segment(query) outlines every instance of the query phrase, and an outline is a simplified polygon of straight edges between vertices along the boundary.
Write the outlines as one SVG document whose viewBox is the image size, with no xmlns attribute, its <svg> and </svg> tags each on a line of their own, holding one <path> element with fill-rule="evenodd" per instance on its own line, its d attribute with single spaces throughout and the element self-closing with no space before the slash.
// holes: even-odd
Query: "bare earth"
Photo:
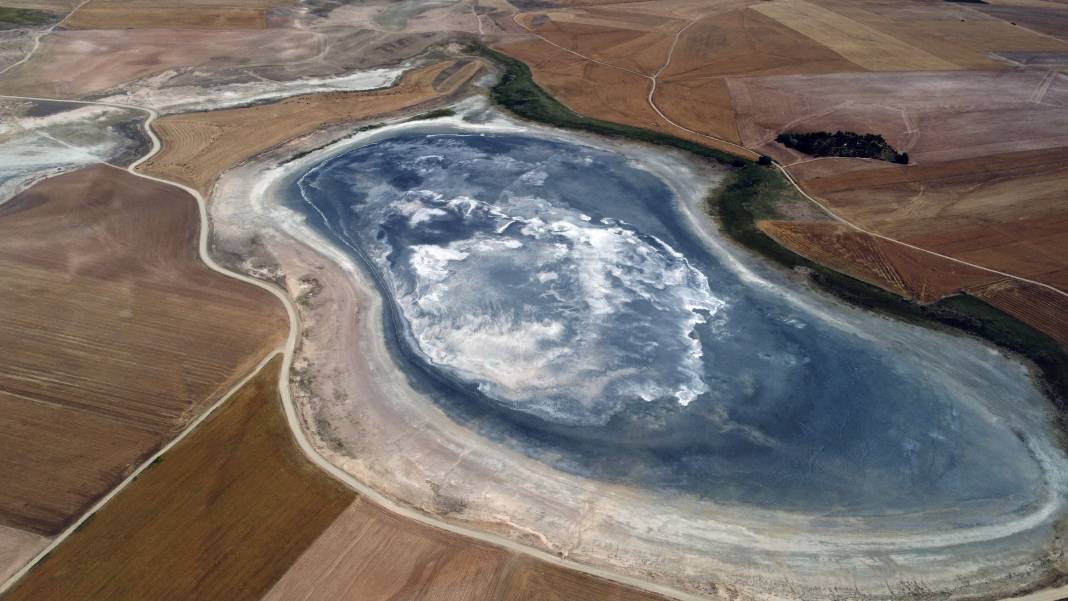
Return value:
<svg viewBox="0 0 1068 601">
<path fill-rule="evenodd" d="M 176 189 L 155 184 L 110 167 L 96 167 L 45 180 L 0 207 L 0 295 L 6 318 L 0 326 L 0 405 L 8 419 L 0 430 L 0 524 L 48 535 L 55 533 L 124 477 L 126 470 L 150 453 L 279 344 L 285 327 L 284 313 L 268 294 L 209 271 L 197 258 L 198 213 L 192 199 Z"/>
<path fill-rule="evenodd" d="M 328 124 L 384 116 L 411 109 L 453 94 L 479 71 L 481 65 L 475 61 L 460 65 L 450 61 L 446 61 L 408 72 L 396 86 L 379 91 L 330 93 L 298 96 L 274 103 L 236 109 L 177 115 L 161 119 L 154 124 L 163 144 L 163 150 L 140 167 L 144 172 L 184 184 L 206 193 L 220 173 L 246 159 L 283 142 L 306 134 Z M 269 121 L 270 128 L 261 127 Z"/>
</svg>

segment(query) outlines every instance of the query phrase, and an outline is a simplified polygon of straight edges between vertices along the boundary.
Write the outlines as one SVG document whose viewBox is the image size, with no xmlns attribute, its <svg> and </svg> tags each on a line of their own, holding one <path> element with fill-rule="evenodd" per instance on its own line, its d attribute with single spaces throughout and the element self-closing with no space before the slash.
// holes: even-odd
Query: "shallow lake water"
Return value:
<svg viewBox="0 0 1068 601">
<path fill-rule="evenodd" d="M 743 277 L 691 226 L 668 182 L 619 155 L 580 144 L 516 134 L 408 133 L 353 148 L 318 165 L 295 181 L 289 203 L 328 239 L 360 259 L 387 300 L 386 333 L 394 353 L 413 383 L 462 424 L 566 472 L 648 488 L 687 491 L 718 502 L 841 516 L 884 516 L 945 510 L 951 523 L 977 525 L 1031 512 L 1048 501 L 1049 483 L 1033 437 L 1049 449 L 1046 425 L 1035 422 L 1046 402 L 1020 365 L 974 341 L 877 318 L 839 319 L 837 303 L 808 294 L 809 304 L 786 302 L 780 286 Z"/>
</svg>

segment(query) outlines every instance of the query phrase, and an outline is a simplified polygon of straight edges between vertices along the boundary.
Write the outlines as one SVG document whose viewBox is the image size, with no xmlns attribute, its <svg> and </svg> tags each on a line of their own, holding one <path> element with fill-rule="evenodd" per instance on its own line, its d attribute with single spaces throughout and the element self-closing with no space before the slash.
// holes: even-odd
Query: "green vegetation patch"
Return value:
<svg viewBox="0 0 1068 601">
<path fill-rule="evenodd" d="M 0 30 L 14 29 L 24 27 L 31 27 L 35 26 L 46 25 L 58 19 L 58 16 L 52 13 L 38 10 L 0 6 Z"/>
<path fill-rule="evenodd" d="M 838 131 L 832 134 L 828 132 L 816 132 L 806 133 L 788 132 L 780 134 L 776 139 L 778 143 L 812 156 L 825 157 L 868 158 L 908 165 L 909 160 L 908 153 L 897 153 L 881 135 Z"/>
<path fill-rule="evenodd" d="M 499 81 L 491 90 L 492 99 L 520 117 L 558 127 L 586 131 L 605 136 L 626 138 L 681 149 L 699 156 L 737 167 L 747 164 L 746 160 L 725 152 L 672 136 L 635 127 L 594 119 L 577 114 L 559 102 L 534 82 L 532 74 L 525 63 L 484 46 L 479 45 L 468 48 L 470 52 L 490 59 L 503 68 L 504 72 Z"/>
</svg>

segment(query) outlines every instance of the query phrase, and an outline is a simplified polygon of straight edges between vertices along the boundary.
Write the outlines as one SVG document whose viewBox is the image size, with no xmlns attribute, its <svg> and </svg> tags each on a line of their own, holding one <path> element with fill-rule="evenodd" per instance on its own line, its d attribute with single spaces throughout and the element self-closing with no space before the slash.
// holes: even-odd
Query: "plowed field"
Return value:
<svg viewBox="0 0 1068 601">
<path fill-rule="evenodd" d="M 195 201 L 181 191 L 108 167 L 97 167 L 45 180 L 0 207 L 0 306 L 4 307 L 0 328 L 0 406 L 6 418 L 0 432 L 0 524 L 52 535 L 118 482 L 126 472 L 248 372 L 267 351 L 280 343 L 287 329 L 283 308 L 266 292 L 212 272 L 198 260 L 196 244 L 200 224 Z"/>
</svg>

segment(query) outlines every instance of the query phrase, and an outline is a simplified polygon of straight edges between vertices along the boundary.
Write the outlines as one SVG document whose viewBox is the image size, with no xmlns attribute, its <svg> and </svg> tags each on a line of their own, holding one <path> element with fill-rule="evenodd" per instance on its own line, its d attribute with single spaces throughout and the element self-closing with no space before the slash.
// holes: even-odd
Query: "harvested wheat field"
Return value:
<svg viewBox="0 0 1068 601">
<path fill-rule="evenodd" d="M 25 63 L 0 76 L 0 86 L 6 94 L 70 98 L 107 90 L 117 85 L 171 69 L 186 67 L 235 67 L 285 63 L 309 59 L 320 52 L 320 38 L 315 33 L 293 29 L 262 31 L 137 30 L 89 30 L 57 31 L 41 39 L 40 49 Z"/>
<path fill-rule="evenodd" d="M 132 601 L 197 600 L 255 601 L 274 582 L 315 538 L 352 500 L 353 494 L 306 463 L 294 445 L 281 410 L 276 385 L 281 360 L 277 357 L 202 425 L 116 497 L 9 592 L 7 600 L 127 599 Z"/>
<path fill-rule="evenodd" d="M 1063 347 L 1068 349 L 1068 297 L 1043 287 L 1028 283 L 1010 280 L 1002 280 L 988 285 L 971 288 L 968 292 L 999 308 L 1031 326 L 1049 335 Z"/>
<path fill-rule="evenodd" d="M 245 29 L 266 29 L 266 11 L 262 8 L 251 6 L 189 6 L 119 2 L 104 2 L 94 1 L 80 9 L 65 22 L 65 27 L 69 29 L 218 29 L 222 30 Z"/>
<path fill-rule="evenodd" d="M 199 215 L 194 199 L 177 189 L 139 178 L 115 168 L 100 166 L 44 180 L 0 207 L 0 302 L 5 311 L 0 326 L 0 408 L 8 418 L 0 431 L 0 524 L 47 535 L 56 533 L 117 483 L 124 475 L 248 372 L 271 349 L 281 343 L 287 328 L 284 310 L 270 294 L 210 271 L 197 257 Z"/>
<path fill-rule="evenodd" d="M 809 259 L 905 297 L 928 303 L 959 293 L 970 287 L 1002 280 L 1001 276 L 950 261 L 860 232 L 840 223 L 820 222 L 765 221 L 758 224 L 761 230 L 780 244 Z"/>
<path fill-rule="evenodd" d="M 358 498 L 320 537 L 264 597 L 264 601 L 389 601 L 398 599 L 427 601 L 481 599 L 504 601 L 652 601 L 662 598 L 577 572 L 552 566 L 546 563 L 400 518 Z"/>
<path fill-rule="evenodd" d="M 1068 248 L 1068 238 L 1064 234 L 1068 216 L 1065 182 L 1068 164 L 1063 148 L 996 154 L 978 162 L 968 159 L 903 166 L 889 166 L 884 163 L 866 162 L 864 168 L 839 173 L 819 167 L 820 160 L 792 167 L 806 191 L 816 195 L 844 217 L 865 227 L 931 250 L 1059 286 L 1068 287 L 1068 260 L 1060 249 Z"/>
<path fill-rule="evenodd" d="M 77 10 L 63 25 L 69 29 L 187 29 L 263 29 L 267 27 L 266 11 L 272 7 L 293 4 L 292 0 L 92 0 Z"/>
<path fill-rule="evenodd" d="M 482 68 L 479 62 L 444 61 L 406 73 L 397 85 L 387 89 L 364 92 L 339 92 L 298 96 L 278 102 L 245 108 L 168 116 L 155 122 L 154 126 L 163 144 L 163 150 L 140 167 L 144 172 L 185 184 L 206 193 L 220 173 L 246 159 L 286 141 L 313 131 L 325 125 L 385 116 L 412 109 L 452 95 L 471 79 Z M 271 128 L 261 127 L 269 121 Z"/>
</svg>

